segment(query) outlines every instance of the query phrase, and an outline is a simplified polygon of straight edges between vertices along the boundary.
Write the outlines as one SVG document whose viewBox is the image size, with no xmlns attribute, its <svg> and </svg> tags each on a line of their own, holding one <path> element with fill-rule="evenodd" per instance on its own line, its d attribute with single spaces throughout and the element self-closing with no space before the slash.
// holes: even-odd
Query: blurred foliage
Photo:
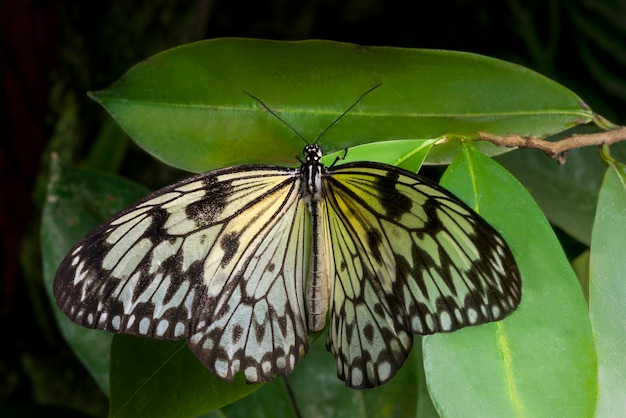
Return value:
<svg viewBox="0 0 626 418">
<path fill-rule="evenodd" d="M 152 188 L 160 186 L 181 177 L 182 173 L 158 163 L 130 142 L 97 104 L 87 98 L 86 92 L 108 86 L 134 64 L 159 51 L 198 39 L 231 36 L 288 40 L 317 38 L 376 45 L 463 50 L 500 58 L 527 66 L 565 85 L 578 94 L 595 110 L 619 124 L 626 124 L 625 38 L 626 4 L 619 0 L 507 0 L 499 2 L 484 0 L 461 0 L 450 2 L 392 2 L 380 0 L 324 0 L 248 2 L 186 1 L 164 0 L 125 2 L 116 0 L 83 2 L 54 0 L 49 2 L 3 2 L 0 6 L 1 23 L 11 21 L 11 25 L 2 25 L 3 41 L 15 55 L 2 54 L 9 66 L 14 65 L 28 78 L 32 72 L 49 82 L 40 97 L 23 96 L 32 101 L 38 99 L 48 103 L 45 115 L 34 109 L 35 119 L 49 137 L 44 153 L 30 152 L 27 167 L 32 179 L 22 189 L 32 188 L 32 196 L 10 195 L 17 207 L 30 214 L 29 223 L 20 226 L 26 235 L 11 238 L 4 247 L 21 248 L 21 269 L 3 277 L 3 303 L 1 325 L 12 343 L 3 345 L 0 356 L 0 403 L 55 403 L 70 405 L 90 415 L 100 415 L 106 408 L 106 401 L 77 361 L 70 370 L 65 359 L 71 356 L 51 321 L 50 307 L 45 303 L 39 265 L 38 226 L 50 155 L 54 150 L 64 163 L 120 173 Z M 21 54 L 56 56 L 41 67 L 23 69 L 17 66 Z M 19 129 L 10 130 L 5 122 L 3 130 L 10 144 L 30 144 L 32 137 L 19 137 Z M 34 43 L 26 45 L 23 32 L 40 34 Z M 575 242 L 569 255 L 575 256 L 585 247 Z M 19 14 L 11 14 L 12 6 L 8 3 L 23 3 Z M 14 156 L 3 145 L 2 162 Z M 94 396 L 76 395 L 76 388 L 84 389 Z M 2 103 L 16 110 L 21 103 Z"/>
</svg>

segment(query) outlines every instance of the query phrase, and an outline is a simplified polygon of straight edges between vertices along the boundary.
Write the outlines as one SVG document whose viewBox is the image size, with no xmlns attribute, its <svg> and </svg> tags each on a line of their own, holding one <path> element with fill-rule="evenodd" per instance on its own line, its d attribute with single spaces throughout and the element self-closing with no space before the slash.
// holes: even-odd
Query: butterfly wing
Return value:
<svg viewBox="0 0 626 418">
<path fill-rule="evenodd" d="M 232 380 L 236 371 L 243 370 L 249 382 L 258 382 L 289 373 L 308 348 L 303 291 L 308 259 L 308 222 L 306 208 L 299 197 L 299 170 L 275 167 L 239 166 L 201 174 L 155 192 L 108 220 L 79 242 L 59 266 L 54 285 L 54 292 L 59 308 L 75 322 L 87 327 L 165 339 L 187 338 L 189 345 L 206 367 L 225 380 Z"/>
<path fill-rule="evenodd" d="M 338 206 L 330 204 L 329 211 L 332 251 L 335 263 L 335 276 L 331 282 L 330 319 L 327 347 L 335 357 L 337 364 L 337 374 L 348 386 L 360 389 L 379 385 L 390 379 L 400 367 L 408 355 L 412 345 L 412 336 L 404 330 L 399 307 L 399 301 L 394 291 L 394 284 L 387 273 L 381 277 L 376 277 L 374 267 L 366 254 L 369 250 L 365 242 L 361 240 L 361 226 L 354 219 L 344 218 L 342 212 L 337 211 Z M 342 196 L 333 196 L 329 200 L 341 203 Z"/>
<path fill-rule="evenodd" d="M 411 346 L 411 333 L 428 334 L 453 331 L 463 327 L 502 319 L 516 308 L 521 298 L 521 280 L 514 258 L 500 235 L 467 205 L 438 185 L 418 175 L 387 165 L 372 163 L 352 163 L 330 169 L 325 177 L 325 196 L 328 202 L 336 277 L 333 283 L 328 348 L 337 357 L 338 375 L 350 386 L 359 388 L 380 385 L 392 377 L 407 357 Z"/>
</svg>

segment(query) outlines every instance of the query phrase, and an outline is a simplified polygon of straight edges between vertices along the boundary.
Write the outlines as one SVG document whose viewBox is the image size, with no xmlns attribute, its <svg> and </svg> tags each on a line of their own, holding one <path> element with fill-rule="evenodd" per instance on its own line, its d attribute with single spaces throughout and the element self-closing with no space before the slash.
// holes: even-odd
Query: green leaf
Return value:
<svg viewBox="0 0 626 418">
<path fill-rule="evenodd" d="M 115 335 L 111 353 L 111 417 L 135 417 L 139 416 L 160 417 L 194 417 L 204 412 L 224 406 L 237 400 L 258 389 L 261 385 L 247 385 L 242 375 L 238 375 L 233 383 L 223 381 L 214 376 L 199 361 L 188 348 L 185 341 L 167 341 L 124 335 Z"/>
<path fill-rule="evenodd" d="M 626 295 L 626 283 L 625 279 L 626 259 L 623 252 L 626 247 L 626 180 L 624 165 L 614 164 L 606 171 L 599 196 L 591 243 L 590 266 L 590 312 L 598 356 L 598 406 L 596 417 L 612 417 L 622 415 L 626 408 L 626 391 L 623 386 L 626 379 L 626 363 L 623 358 L 626 351 L 626 311 L 625 307 Z"/>
<path fill-rule="evenodd" d="M 392 140 L 430 139 L 449 134 L 449 140 L 438 143 L 428 158 L 431 163 L 447 163 L 459 150 L 459 141 L 451 138 L 473 136 L 478 130 L 499 134 L 514 133 L 542 137 L 591 120 L 592 113 L 575 94 L 554 82 L 523 67 L 479 55 L 458 52 L 363 46 L 325 41 L 280 42 L 248 39 L 214 39 L 186 45 L 160 53 L 137 65 L 110 87 L 92 94 L 139 145 L 158 158 L 174 166 L 197 172 L 223 166 L 249 162 L 263 162 L 283 165 L 294 163 L 293 156 L 300 154 L 304 142 L 242 90 L 254 94 L 311 142 L 363 93 L 379 82 L 383 84 L 364 98 L 320 139 L 319 143 L 329 152 L 373 142 Z M 480 148 L 492 153 L 503 151 L 488 143 L 481 143 Z"/>
<path fill-rule="evenodd" d="M 424 337 L 424 361 L 431 395 L 441 415 L 494 417 L 513 416 L 590 416 L 594 411 L 597 391 L 596 370 L 596 357 L 586 305 L 577 281 L 550 226 L 525 189 L 495 162 L 473 150 L 469 150 L 455 160 L 446 173 L 442 184 L 478 210 L 481 215 L 500 231 L 515 255 L 523 280 L 522 302 L 513 314 L 499 322 L 464 329 L 454 333 Z"/>
<path fill-rule="evenodd" d="M 86 329 L 75 324 L 56 308 L 56 303 L 52 294 L 53 283 L 57 267 L 68 252 L 84 235 L 104 220 L 147 193 L 146 189 L 128 181 L 117 177 L 64 167 L 53 157 L 45 204 L 43 209 L 41 237 L 45 284 L 60 330 L 66 340 L 105 393 L 109 393 L 109 352 L 112 335 L 102 331 Z"/>
<path fill-rule="evenodd" d="M 432 149 L 436 140 L 398 140 L 360 145 L 341 151 L 330 154 L 323 157 L 323 163 L 329 166 L 333 164 L 339 158 L 342 164 L 355 161 L 373 161 L 398 166 L 413 172 L 418 171 Z"/>
</svg>

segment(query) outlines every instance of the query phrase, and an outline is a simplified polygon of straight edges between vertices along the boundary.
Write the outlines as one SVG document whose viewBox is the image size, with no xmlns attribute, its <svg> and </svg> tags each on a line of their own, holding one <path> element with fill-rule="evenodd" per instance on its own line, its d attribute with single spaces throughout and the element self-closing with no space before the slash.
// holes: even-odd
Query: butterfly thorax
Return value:
<svg viewBox="0 0 626 418">
<path fill-rule="evenodd" d="M 302 189 L 301 192 L 305 203 L 310 204 L 311 201 L 320 201 L 323 192 L 322 187 L 322 176 L 325 169 L 324 165 L 321 163 L 322 153 L 322 149 L 319 145 L 311 144 L 305 147 L 303 151 L 305 158 L 301 168 Z"/>
</svg>

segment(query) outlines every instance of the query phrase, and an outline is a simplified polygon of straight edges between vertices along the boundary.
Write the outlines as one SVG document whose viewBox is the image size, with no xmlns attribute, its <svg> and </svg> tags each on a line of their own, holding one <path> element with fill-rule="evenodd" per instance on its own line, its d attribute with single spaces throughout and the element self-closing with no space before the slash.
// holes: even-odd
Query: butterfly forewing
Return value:
<svg viewBox="0 0 626 418">
<path fill-rule="evenodd" d="M 60 308 L 74 321 L 87 327 L 168 339 L 191 337 L 189 343 L 200 359 L 220 377 L 231 380 L 235 372 L 246 369 L 252 383 L 267 380 L 273 375 L 289 373 L 308 347 L 303 290 L 308 258 L 308 222 L 305 206 L 299 198 L 299 170 L 283 168 L 244 166 L 220 170 L 193 177 L 155 192 L 101 225 L 76 245 L 59 267 L 54 286 L 54 293 Z"/>
</svg>

